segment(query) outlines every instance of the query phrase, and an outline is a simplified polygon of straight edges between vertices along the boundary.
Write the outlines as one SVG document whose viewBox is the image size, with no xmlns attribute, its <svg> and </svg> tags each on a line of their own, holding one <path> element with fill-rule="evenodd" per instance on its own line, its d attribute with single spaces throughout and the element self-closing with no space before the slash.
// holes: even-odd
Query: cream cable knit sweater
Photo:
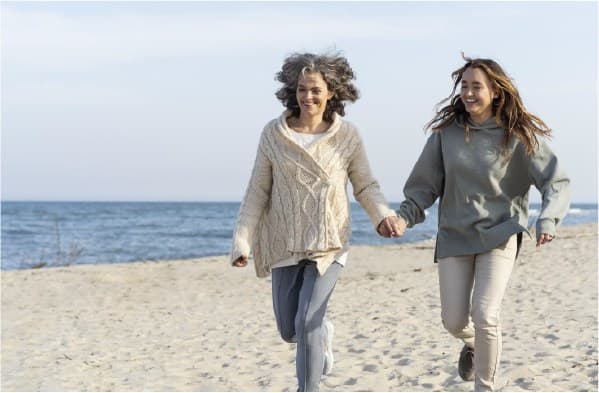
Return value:
<svg viewBox="0 0 599 393">
<path fill-rule="evenodd" d="M 252 250 L 257 277 L 267 277 L 270 273 L 271 265 L 290 256 L 292 252 L 303 252 L 316 262 L 319 271 L 322 275 L 333 261 L 335 253 L 348 243 L 351 233 L 349 200 L 346 189 L 348 178 L 352 184 L 355 198 L 367 212 L 375 229 L 386 216 L 395 216 L 395 212 L 389 208 L 376 180 L 371 173 L 365 150 L 357 130 L 353 125 L 336 115 L 326 135 L 306 149 L 293 142 L 286 119 L 290 114 L 287 110 L 280 117 L 269 122 L 262 132 L 252 174 L 239 212 L 232 245 L 231 263 L 241 256 L 248 257 Z"/>
</svg>

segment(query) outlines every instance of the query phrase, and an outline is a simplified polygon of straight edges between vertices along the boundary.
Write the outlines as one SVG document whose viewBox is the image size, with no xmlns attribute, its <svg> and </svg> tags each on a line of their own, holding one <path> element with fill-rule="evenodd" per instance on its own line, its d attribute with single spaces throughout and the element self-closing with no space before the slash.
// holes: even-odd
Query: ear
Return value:
<svg viewBox="0 0 599 393">
<path fill-rule="evenodd" d="M 327 100 L 330 100 L 335 95 L 333 91 L 329 91 L 328 93 Z"/>
</svg>

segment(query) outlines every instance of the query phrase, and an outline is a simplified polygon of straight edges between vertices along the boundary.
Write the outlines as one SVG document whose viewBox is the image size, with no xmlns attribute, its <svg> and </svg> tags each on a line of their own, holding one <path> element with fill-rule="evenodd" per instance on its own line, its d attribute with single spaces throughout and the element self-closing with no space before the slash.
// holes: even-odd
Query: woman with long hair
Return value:
<svg viewBox="0 0 599 393">
<path fill-rule="evenodd" d="M 502 301 L 521 243 L 523 233 L 528 233 L 528 195 L 531 184 L 542 194 L 542 206 L 536 224 L 536 245 L 540 246 L 552 241 L 556 235 L 556 228 L 569 209 L 569 179 L 559 167 L 557 158 L 544 140 L 552 134 L 550 128 L 540 119 L 527 111 L 513 82 L 498 63 L 492 60 L 464 58 L 467 63 L 452 73 L 454 84 L 450 96 L 439 104 L 436 116 L 426 125 L 432 132 L 404 187 L 405 199 L 397 212 L 409 228 L 423 221 L 426 209 L 439 199 L 438 230 L 434 261 L 438 263 L 442 322 L 446 330 L 464 342 L 458 361 L 459 375 L 465 380 L 474 380 L 475 391 L 492 391 L 497 388 L 501 346 L 500 310 Z"/>
<path fill-rule="evenodd" d="M 365 149 L 356 127 L 343 119 L 346 103 L 358 100 L 358 92 L 352 82 L 354 74 L 346 58 L 338 55 L 319 55 L 297 52 L 286 59 L 276 79 L 284 85 L 275 94 L 286 108 L 282 115 L 267 124 L 262 132 L 251 178 L 241 205 L 233 238 L 231 261 L 237 267 L 246 267 L 251 250 L 257 277 L 265 277 L 272 273 L 272 298 L 277 327 L 284 341 L 296 343 L 296 371 L 299 391 L 318 391 L 321 376 L 330 372 L 333 366 L 332 340 L 334 330 L 332 322 L 324 319 L 328 301 L 348 256 L 350 233 L 350 209 L 346 186 L 349 179 L 356 199 L 368 214 L 375 229 L 385 237 L 398 237 L 403 229 L 398 225 L 401 221 L 389 207 L 369 167 Z"/>
</svg>

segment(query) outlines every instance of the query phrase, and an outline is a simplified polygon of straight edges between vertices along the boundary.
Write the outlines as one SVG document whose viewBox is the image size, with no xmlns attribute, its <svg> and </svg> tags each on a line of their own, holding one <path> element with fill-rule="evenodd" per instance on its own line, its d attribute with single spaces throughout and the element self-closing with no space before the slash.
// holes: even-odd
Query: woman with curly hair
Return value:
<svg viewBox="0 0 599 393">
<path fill-rule="evenodd" d="M 557 158 L 543 139 L 552 133 L 543 121 L 526 110 L 514 84 L 498 63 L 492 60 L 463 58 L 467 63 L 451 74 L 455 83 L 450 96 L 438 105 L 450 100 L 427 125 L 432 132 L 404 187 L 405 200 L 397 211 L 409 228 L 425 219 L 424 211 L 439 198 L 439 213 L 435 260 L 438 264 L 442 322 L 447 331 L 465 343 L 460 353 L 457 372 L 465 380 L 474 380 L 475 391 L 492 391 L 500 387 L 497 381 L 501 350 L 500 307 L 520 247 L 523 233 L 528 233 L 528 193 L 532 184 L 542 193 L 542 207 L 536 223 L 537 247 L 550 242 L 556 237 L 556 228 L 569 209 L 569 179 L 559 167 Z"/>
<path fill-rule="evenodd" d="M 350 233 L 350 209 L 346 186 L 348 181 L 352 182 L 354 196 L 368 214 L 374 227 L 380 235 L 398 237 L 402 232 L 399 219 L 387 203 L 370 169 L 363 143 L 355 126 L 343 119 L 346 103 L 358 100 L 358 91 L 352 83 L 354 74 L 345 58 L 338 55 L 319 55 L 297 52 L 286 59 L 276 79 L 284 85 L 275 94 L 287 109 L 281 116 L 267 123 L 262 132 L 251 177 L 241 205 L 233 238 L 231 261 L 237 267 L 246 267 L 251 250 L 257 277 L 265 277 L 272 273 L 272 293 L 274 312 L 279 333 L 286 342 L 297 342 L 296 369 L 299 391 L 318 391 L 321 377 L 331 371 L 333 364 L 332 347 L 333 323 L 324 320 L 328 301 L 348 256 Z"/>
</svg>

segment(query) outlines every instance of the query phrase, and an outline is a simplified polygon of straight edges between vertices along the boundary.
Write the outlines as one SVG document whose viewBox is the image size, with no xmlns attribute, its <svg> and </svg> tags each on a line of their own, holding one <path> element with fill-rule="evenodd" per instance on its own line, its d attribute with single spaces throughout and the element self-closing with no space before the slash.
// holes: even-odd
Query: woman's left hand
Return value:
<svg viewBox="0 0 599 393">
<path fill-rule="evenodd" d="M 545 233 L 541 233 L 537 239 L 537 241 L 536 246 L 538 247 L 544 244 L 548 243 L 552 241 L 554 237 L 551 235 Z"/>
</svg>

